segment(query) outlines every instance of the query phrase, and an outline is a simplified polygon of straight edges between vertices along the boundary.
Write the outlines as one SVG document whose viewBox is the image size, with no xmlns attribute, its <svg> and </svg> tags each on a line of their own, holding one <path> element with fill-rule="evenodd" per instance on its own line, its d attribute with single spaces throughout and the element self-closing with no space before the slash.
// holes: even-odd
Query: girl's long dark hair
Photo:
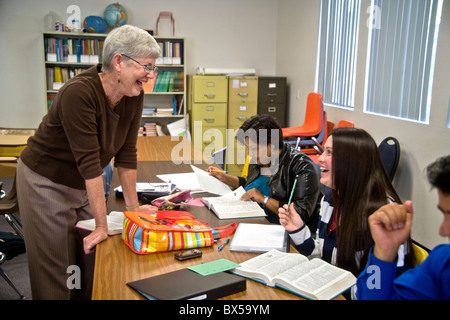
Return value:
<svg viewBox="0 0 450 320">
<path fill-rule="evenodd" d="M 385 169 L 375 141 L 365 130 L 357 128 L 344 128 L 333 129 L 332 134 L 333 140 L 332 155 L 333 181 L 334 185 L 333 196 L 336 224 L 337 250 L 337 266 L 350 271 L 356 276 L 363 270 L 367 262 L 369 252 L 374 243 L 372 239 L 368 223 L 368 217 L 379 208 L 388 203 L 388 196 L 395 202 L 402 203 L 395 190 Z M 359 252 L 363 253 L 360 259 L 355 258 Z M 412 254 L 408 254 L 407 258 L 412 258 Z M 408 253 L 413 252 L 409 247 Z M 408 265 L 412 260 L 404 263 Z"/>
</svg>

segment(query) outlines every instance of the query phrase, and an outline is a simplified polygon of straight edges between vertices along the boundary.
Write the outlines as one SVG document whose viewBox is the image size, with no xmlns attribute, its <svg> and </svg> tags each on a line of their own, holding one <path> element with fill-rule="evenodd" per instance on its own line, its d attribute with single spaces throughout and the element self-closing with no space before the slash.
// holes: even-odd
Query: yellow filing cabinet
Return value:
<svg viewBox="0 0 450 320">
<path fill-rule="evenodd" d="M 226 168 L 232 175 L 240 176 L 244 167 L 246 157 L 248 153 L 245 147 L 241 145 L 235 138 L 235 134 L 244 122 L 251 117 L 257 114 L 258 100 L 258 77 L 254 76 L 230 76 L 228 80 L 228 118 Z"/>
<path fill-rule="evenodd" d="M 192 139 L 195 147 L 199 150 L 201 150 L 206 158 L 211 158 L 213 152 L 225 147 L 226 143 L 227 115 L 228 87 L 227 76 L 212 76 L 190 75 L 188 78 L 188 107 L 191 125 Z"/>
</svg>

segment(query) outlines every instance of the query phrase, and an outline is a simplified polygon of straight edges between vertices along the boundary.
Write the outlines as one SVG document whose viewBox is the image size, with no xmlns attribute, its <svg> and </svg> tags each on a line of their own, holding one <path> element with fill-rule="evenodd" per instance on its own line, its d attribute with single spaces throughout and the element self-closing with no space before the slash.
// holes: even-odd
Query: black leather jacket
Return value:
<svg viewBox="0 0 450 320">
<path fill-rule="evenodd" d="M 317 227 L 320 208 L 320 200 L 321 196 L 320 187 L 320 176 L 318 166 L 306 155 L 292 147 L 288 144 L 284 142 L 283 147 L 278 159 L 278 165 L 271 166 L 271 171 L 272 175 L 268 182 L 271 193 L 271 198 L 278 200 L 280 207 L 288 203 L 289 199 L 296 175 L 298 175 L 298 178 L 293 195 L 292 201 L 296 210 L 310 229 L 313 234 Z M 260 175 L 260 166 L 250 163 L 247 178 L 239 177 L 240 185 L 246 186 Z M 278 217 L 268 212 L 268 220 L 275 223 L 279 223 Z"/>
</svg>

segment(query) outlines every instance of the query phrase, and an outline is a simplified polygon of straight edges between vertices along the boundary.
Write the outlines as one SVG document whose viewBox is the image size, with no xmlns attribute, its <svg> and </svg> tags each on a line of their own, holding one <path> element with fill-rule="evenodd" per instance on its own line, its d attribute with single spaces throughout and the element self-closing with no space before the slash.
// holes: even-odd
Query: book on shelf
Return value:
<svg viewBox="0 0 450 320">
<path fill-rule="evenodd" d="M 321 259 L 317 258 L 310 260 L 305 256 L 298 253 L 285 253 L 274 249 L 268 252 L 259 255 L 240 264 L 240 267 L 233 269 L 231 272 L 249 279 L 260 282 L 272 287 L 277 287 L 309 299 L 316 300 L 329 300 L 336 297 L 356 284 L 356 277 L 350 272 L 330 264 Z"/>
<path fill-rule="evenodd" d="M 241 185 L 239 188 L 233 191 L 218 197 L 203 197 L 201 201 L 213 212 L 214 212 L 219 219 L 233 219 L 240 218 L 261 217 L 265 217 L 266 215 L 264 211 L 257 202 L 249 200 L 248 201 L 240 200 L 245 191 Z"/>
<path fill-rule="evenodd" d="M 184 95 L 183 97 L 182 95 L 181 100 L 178 106 L 178 115 L 179 115 L 183 114 L 184 100 Z"/>
<path fill-rule="evenodd" d="M 167 40 L 165 41 L 158 41 L 158 45 L 159 45 L 162 53 L 161 57 L 157 59 L 156 64 L 177 65 L 183 65 L 183 42 L 177 41 L 171 41 Z"/>
<path fill-rule="evenodd" d="M 143 110 L 142 114 L 145 115 L 151 115 L 155 114 L 156 110 L 156 107 L 144 107 Z"/>
<path fill-rule="evenodd" d="M 70 79 L 82 72 L 86 70 L 86 68 L 82 68 L 64 67 L 57 66 L 53 67 L 47 67 L 46 70 L 47 90 L 58 90 L 66 82 Z"/>
<path fill-rule="evenodd" d="M 102 61 L 102 56 L 104 41 L 103 39 L 84 39 L 64 38 L 62 39 L 50 37 L 44 39 L 44 44 L 47 62 L 59 62 L 82 63 L 97 63 Z"/>
<path fill-rule="evenodd" d="M 144 86 L 144 92 L 184 92 L 184 72 L 180 71 L 160 71 L 155 75 L 154 79 L 150 80 Z"/>
<path fill-rule="evenodd" d="M 144 130 L 145 134 L 145 136 L 157 136 L 157 124 L 153 122 L 151 123 L 145 123 L 143 130 Z"/>
<path fill-rule="evenodd" d="M 153 92 L 155 83 L 158 73 L 155 73 L 153 78 L 152 78 L 147 81 L 148 82 L 143 84 L 143 89 L 145 93 L 149 93 Z"/>
<path fill-rule="evenodd" d="M 160 116 L 169 116 L 173 115 L 173 108 L 171 107 L 157 107 L 156 110 L 155 115 Z"/>
</svg>

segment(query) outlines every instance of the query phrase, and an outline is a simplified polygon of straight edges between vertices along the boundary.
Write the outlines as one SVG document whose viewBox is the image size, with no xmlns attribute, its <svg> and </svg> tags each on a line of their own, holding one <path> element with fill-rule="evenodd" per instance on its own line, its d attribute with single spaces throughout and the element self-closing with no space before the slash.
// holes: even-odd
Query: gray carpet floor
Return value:
<svg viewBox="0 0 450 320">
<path fill-rule="evenodd" d="M 26 254 L 25 253 L 14 257 L 9 260 L 5 260 L 0 266 L 21 293 L 26 298 L 23 298 L 27 300 L 31 300 L 31 291 L 29 279 L 28 266 Z M 6 281 L 3 277 L 0 277 L 0 300 L 17 300 L 21 298 Z M 8 224 L 4 217 L 5 216 L 0 216 L 0 231 L 9 232 L 14 233 L 14 229 Z"/>
<path fill-rule="evenodd" d="M 11 280 L 19 291 L 24 297 L 25 300 L 31 300 L 31 290 L 30 286 L 27 260 L 26 253 L 14 257 L 9 260 L 5 260 L 0 266 L 6 274 Z M 18 300 L 21 298 L 6 281 L 3 277 L 0 276 L 0 300 Z M 14 229 L 10 226 L 3 215 L 0 215 L 0 231 L 14 233 Z M 10 188 L 9 182 L 2 179 L 4 182 L 3 189 L 8 192 Z"/>
</svg>

